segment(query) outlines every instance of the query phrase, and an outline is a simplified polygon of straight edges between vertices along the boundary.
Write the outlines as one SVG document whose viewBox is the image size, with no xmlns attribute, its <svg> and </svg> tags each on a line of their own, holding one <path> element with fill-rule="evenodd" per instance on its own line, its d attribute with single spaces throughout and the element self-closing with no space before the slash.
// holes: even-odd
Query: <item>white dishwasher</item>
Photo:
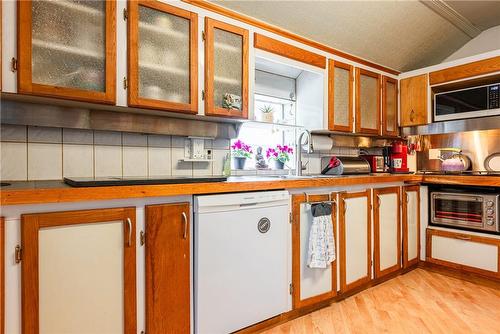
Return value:
<svg viewBox="0 0 500 334">
<path fill-rule="evenodd" d="M 289 285 L 291 281 L 291 227 L 289 223 L 289 193 L 285 191 L 268 191 L 264 192 L 238 193 L 200 196 L 195 197 L 194 256 L 195 332 L 201 334 L 221 334 L 235 331 L 285 312 L 291 309 L 291 297 L 289 293 Z"/>
</svg>

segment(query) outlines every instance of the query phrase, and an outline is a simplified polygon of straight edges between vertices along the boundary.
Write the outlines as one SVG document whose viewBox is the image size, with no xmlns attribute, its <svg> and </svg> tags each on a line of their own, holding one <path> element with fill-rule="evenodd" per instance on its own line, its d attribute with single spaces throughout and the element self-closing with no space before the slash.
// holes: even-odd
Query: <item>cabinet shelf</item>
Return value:
<svg viewBox="0 0 500 334">
<path fill-rule="evenodd" d="M 146 32 L 158 34 L 179 39 L 186 38 L 190 37 L 180 32 L 166 28 L 164 28 L 147 23 L 143 22 L 139 22 L 139 27 L 141 31 L 142 32 Z"/>
<path fill-rule="evenodd" d="M 97 9 L 84 5 L 69 1 L 65 0 L 59 0 L 55 1 L 50 1 L 46 3 L 51 4 L 52 4 L 56 6 L 62 7 L 83 13 L 90 15 L 97 15 L 102 16 L 103 12 Z"/>
<path fill-rule="evenodd" d="M 170 67 L 165 66 L 151 63 L 145 63 L 141 62 L 138 67 L 142 70 L 146 70 L 165 73 L 181 76 L 186 76 L 189 74 L 187 70 L 184 70 L 180 68 Z"/>
<path fill-rule="evenodd" d="M 62 44 L 51 42 L 38 39 L 33 39 L 32 42 L 33 47 L 43 48 L 64 53 L 71 54 L 75 56 L 80 56 L 102 60 L 104 59 L 104 55 L 94 51 L 77 47 L 64 45 Z"/>
</svg>

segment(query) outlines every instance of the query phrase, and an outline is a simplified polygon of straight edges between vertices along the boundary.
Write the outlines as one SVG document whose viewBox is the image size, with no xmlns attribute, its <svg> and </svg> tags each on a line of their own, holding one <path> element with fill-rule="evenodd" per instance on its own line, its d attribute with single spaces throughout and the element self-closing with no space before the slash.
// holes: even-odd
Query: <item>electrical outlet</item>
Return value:
<svg viewBox="0 0 500 334">
<path fill-rule="evenodd" d="M 428 158 L 430 160 L 432 160 L 439 159 L 440 155 L 440 149 L 429 149 Z"/>
</svg>

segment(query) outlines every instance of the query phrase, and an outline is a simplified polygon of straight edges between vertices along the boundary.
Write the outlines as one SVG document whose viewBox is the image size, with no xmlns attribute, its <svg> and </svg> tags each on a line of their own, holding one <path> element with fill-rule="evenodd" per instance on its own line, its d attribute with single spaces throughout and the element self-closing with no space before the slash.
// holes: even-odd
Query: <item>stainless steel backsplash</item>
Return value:
<svg viewBox="0 0 500 334">
<path fill-rule="evenodd" d="M 421 145 L 421 151 L 417 153 L 417 170 L 440 170 L 441 165 L 441 161 L 437 159 L 433 159 L 429 160 L 429 149 L 447 148 L 452 147 L 461 148 L 464 154 L 470 158 L 472 163 L 472 170 L 477 171 L 485 170 L 484 161 L 489 155 L 496 152 L 500 152 L 500 129 L 492 130 L 460 132 L 456 133 L 416 136 Z"/>
</svg>

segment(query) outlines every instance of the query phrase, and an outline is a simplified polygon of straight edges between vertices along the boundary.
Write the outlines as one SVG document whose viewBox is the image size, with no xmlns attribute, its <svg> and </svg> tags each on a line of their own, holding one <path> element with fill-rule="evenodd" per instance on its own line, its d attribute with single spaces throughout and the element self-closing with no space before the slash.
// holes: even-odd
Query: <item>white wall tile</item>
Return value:
<svg viewBox="0 0 500 334">
<path fill-rule="evenodd" d="M 185 146 L 185 142 L 189 140 L 187 137 L 172 136 L 171 139 L 171 147 L 176 148 L 184 148 Z"/>
<path fill-rule="evenodd" d="M 94 149 L 92 145 L 83 145 L 63 144 L 63 177 L 94 177 Z"/>
<path fill-rule="evenodd" d="M 211 176 L 213 172 L 212 171 L 212 162 L 193 162 L 193 176 Z"/>
<path fill-rule="evenodd" d="M 70 129 L 64 128 L 63 131 L 63 143 L 68 144 L 85 144 L 92 145 L 94 140 L 94 134 L 92 130 L 80 129 Z"/>
<path fill-rule="evenodd" d="M 148 152 L 146 147 L 139 147 L 123 146 L 123 176 L 128 177 L 135 176 L 144 177 L 148 175 Z"/>
<path fill-rule="evenodd" d="M 122 146 L 112 146 L 96 145 L 94 148 L 94 162 L 95 166 L 94 168 L 96 177 L 118 176 L 122 176 Z"/>
<path fill-rule="evenodd" d="M 229 149 L 230 143 L 230 139 L 218 138 L 213 141 L 213 148 L 216 149 Z"/>
<path fill-rule="evenodd" d="M 45 143 L 62 143 L 62 129 L 60 128 L 44 127 L 28 126 L 28 142 Z"/>
<path fill-rule="evenodd" d="M 163 147 L 148 147 L 148 157 L 149 161 L 148 165 L 149 171 L 149 176 L 168 176 L 172 174 L 171 157 L 171 149 Z"/>
<path fill-rule="evenodd" d="M 148 144 L 148 137 L 146 134 L 136 133 L 123 133 L 122 141 L 122 145 L 125 146 L 131 146 L 146 147 Z"/>
<path fill-rule="evenodd" d="M 321 159 L 319 154 L 310 154 L 308 158 L 309 163 L 307 165 L 306 173 L 309 174 L 320 174 L 321 172 Z"/>
<path fill-rule="evenodd" d="M 213 150 L 212 155 L 213 153 L 213 157 L 212 170 L 213 175 L 223 175 L 224 163 L 226 156 L 229 152 L 228 150 Z"/>
<path fill-rule="evenodd" d="M 148 147 L 158 147 L 167 148 L 171 147 L 171 136 L 163 135 L 148 135 Z"/>
<path fill-rule="evenodd" d="M 108 131 L 94 131 L 94 144 L 97 145 L 111 146 L 118 145 L 116 146 L 122 145 L 122 133 L 120 132 Z"/>
<path fill-rule="evenodd" d="M 28 143 L 28 180 L 58 180 L 62 179 L 62 144 L 38 143 Z"/>
<path fill-rule="evenodd" d="M 3 181 L 27 181 L 27 143 L 22 143 L 0 142 L 0 179 Z"/>
<path fill-rule="evenodd" d="M 1 141 L 20 142 L 26 142 L 27 140 L 27 127 L 23 125 L 14 125 L 2 124 L 0 129 L 0 133 Z"/>
<path fill-rule="evenodd" d="M 179 160 L 184 159 L 184 149 L 182 148 L 172 148 L 171 152 L 172 156 L 172 161 L 171 159 L 172 167 L 172 175 L 175 176 L 192 176 L 193 163 L 191 162 L 184 162 Z"/>
</svg>

